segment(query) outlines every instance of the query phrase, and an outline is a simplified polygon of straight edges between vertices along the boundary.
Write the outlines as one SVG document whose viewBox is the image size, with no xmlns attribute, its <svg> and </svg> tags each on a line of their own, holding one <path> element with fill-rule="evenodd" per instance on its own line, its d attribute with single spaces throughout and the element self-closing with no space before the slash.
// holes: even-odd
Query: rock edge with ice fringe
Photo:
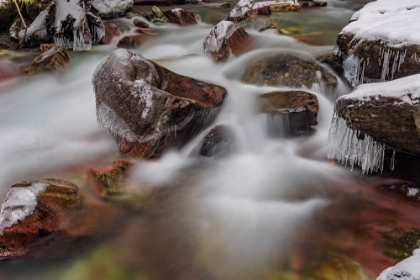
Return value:
<svg viewBox="0 0 420 280">
<path fill-rule="evenodd" d="M 172 146 L 180 147 L 214 120 L 220 110 L 227 93 L 224 88 L 187 77 L 179 75 L 162 67 L 155 63 L 127 50 L 120 49 L 115 51 L 99 65 L 93 76 L 93 84 L 96 97 L 98 127 L 106 128 L 116 141 L 121 152 L 131 157 L 158 157 L 165 148 Z"/>
<path fill-rule="evenodd" d="M 384 83 L 375 83 L 357 86 L 350 94 L 341 97 L 336 101 L 335 112 L 330 129 L 328 147 L 328 157 L 336 159 L 343 164 L 360 165 L 364 173 L 372 173 L 383 169 L 384 153 L 386 149 L 394 150 L 394 154 L 391 160 L 391 168 L 393 170 L 395 151 L 416 155 L 420 155 L 420 75 L 411 76 Z"/>
<path fill-rule="evenodd" d="M 394 266 L 388 268 L 381 273 L 377 279 L 378 280 L 392 280 L 396 279 L 403 280 L 416 280 L 420 279 L 420 248 L 414 251 L 412 256 L 398 263 Z"/>
<path fill-rule="evenodd" d="M 343 62 L 344 74 L 348 81 L 354 86 L 365 83 L 388 81 L 407 76 L 420 73 L 420 36 L 418 31 L 420 28 L 420 3 L 416 0 L 403 0 L 399 1 L 389 0 L 383 0 L 370 3 L 353 15 L 349 23 L 338 36 L 335 49 L 335 53 Z"/>
</svg>

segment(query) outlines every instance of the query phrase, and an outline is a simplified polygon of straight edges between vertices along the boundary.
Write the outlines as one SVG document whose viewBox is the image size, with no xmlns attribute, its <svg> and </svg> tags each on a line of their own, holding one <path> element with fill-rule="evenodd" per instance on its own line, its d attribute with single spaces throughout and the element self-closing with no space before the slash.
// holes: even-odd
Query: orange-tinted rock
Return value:
<svg viewBox="0 0 420 280">
<path fill-rule="evenodd" d="M 129 49 L 131 48 L 135 48 L 140 46 L 144 43 L 147 42 L 150 38 L 150 37 L 143 35 L 129 35 L 131 36 L 126 36 L 119 41 L 116 47 Z"/>
<path fill-rule="evenodd" d="M 186 11 L 182 9 L 178 8 L 166 11 L 163 13 L 167 19 L 169 23 L 171 23 L 178 24 L 183 26 L 196 24 L 201 21 L 201 19 L 199 15 L 192 12 Z"/>
<path fill-rule="evenodd" d="M 108 44 L 111 43 L 112 39 L 120 35 L 120 33 L 117 29 L 112 26 L 107 22 L 104 21 L 103 23 L 105 30 L 105 35 L 101 38 L 100 42 L 104 44 Z"/>
<path fill-rule="evenodd" d="M 33 75 L 39 73 L 50 71 L 61 71 L 66 65 L 70 61 L 71 57 L 69 53 L 64 49 L 56 46 L 45 52 L 36 57 L 24 70 L 27 75 Z"/>
<path fill-rule="evenodd" d="M 40 48 L 41 53 L 43 53 L 53 48 L 54 47 L 56 46 L 53 44 L 42 44 L 41 43 Z"/>
<path fill-rule="evenodd" d="M 269 15 L 271 14 L 270 3 L 268 2 L 256 2 L 252 0 L 240 0 L 236 6 L 234 8 L 229 14 L 227 18 L 227 20 L 235 22 L 239 22 L 247 18 L 248 17 L 255 15 Z"/>
<path fill-rule="evenodd" d="M 116 141 L 121 152 L 131 157 L 155 157 L 160 155 L 165 148 L 172 146 L 182 146 L 205 127 L 215 119 L 227 94 L 226 90 L 222 87 L 210 84 L 174 73 L 159 65 L 127 50 L 120 49 L 113 52 L 99 67 L 94 73 L 93 82 L 96 98 L 98 123 L 102 127 L 107 129 Z"/>
<path fill-rule="evenodd" d="M 136 18 L 136 19 L 133 20 L 133 24 L 138 27 L 143 28 L 149 28 L 149 24 L 142 20 Z"/>
<path fill-rule="evenodd" d="M 204 52 L 212 56 L 215 61 L 226 61 L 231 53 L 237 56 L 241 54 L 249 39 L 250 39 L 248 33 L 242 28 L 237 26 L 231 22 L 227 21 L 222 21 L 213 29 L 204 41 L 203 46 Z"/>
</svg>

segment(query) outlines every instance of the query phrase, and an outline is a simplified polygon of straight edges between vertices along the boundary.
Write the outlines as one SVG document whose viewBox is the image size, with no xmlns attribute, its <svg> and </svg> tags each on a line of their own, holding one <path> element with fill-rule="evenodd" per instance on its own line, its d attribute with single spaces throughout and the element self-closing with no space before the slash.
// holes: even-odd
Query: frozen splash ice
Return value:
<svg viewBox="0 0 420 280">
<path fill-rule="evenodd" d="M 26 187 L 14 187 L 10 189 L 8 193 L 5 201 L 2 206 L 0 216 L 0 235 L 2 235 L 5 228 L 7 228 L 13 225 L 22 220 L 26 217 L 32 214 L 37 204 L 37 195 L 42 192 L 45 191 L 48 186 L 48 184 L 40 182 L 33 182 L 30 186 Z"/>
<path fill-rule="evenodd" d="M 347 126 L 346 121 L 338 116 L 335 112 L 333 118 L 331 125 L 328 138 L 328 158 L 338 160 L 341 164 L 345 165 L 349 164 L 352 170 L 355 165 L 361 166 L 363 174 L 369 174 L 374 172 L 383 171 L 384 161 L 385 146 L 366 134 L 362 136 L 360 131 L 351 129 Z"/>
</svg>

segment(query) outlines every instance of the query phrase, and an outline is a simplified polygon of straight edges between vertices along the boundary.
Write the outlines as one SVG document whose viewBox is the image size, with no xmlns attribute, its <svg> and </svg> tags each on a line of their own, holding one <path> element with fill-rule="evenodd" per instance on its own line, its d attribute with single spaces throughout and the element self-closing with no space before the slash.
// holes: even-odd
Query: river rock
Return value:
<svg viewBox="0 0 420 280">
<path fill-rule="evenodd" d="M 248 33 L 242 28 L 237 26 L 229 21 L 221 21 L 210 33 L 204 41 L 203 46 L 204 53 L 208 54 L 213 57 L 214 61 L 226 61 L 229 57 L 230 54 L 239 55 L 241 54 L 248 41 L 250 40 Z"/>
<path fill-rule="evenodd" d="M 133 5 L 133 0 L 93 0 L 92 5 L 93 8 L 102 19 L 108 19 L 125 16 L 126 12 L 132 9 Z"/>
<path fill-rule="evenodd" d="M 112 42 L 113 38 L 119 36 L 121 33 L 118 31 L 119 30 L 109 23 L 104 21 L 103 23 L 105 30 L 105 35 L 101 38 L 100 42 L 104 44 L 109 44 Z"/>
<path fill-rule="evenodd" d="M 420 155 L 420 74 L 388 82 L 367 84 L 356 87 L 351 94 L 345 95 L 338 99 L 335 106 L 336 114 L 331 125 L 329 138 L 328 151 L 329 158 L 334 158 L 344 163 L 351 159 L 350 165 L 360 165 L 365 174 L 382 170 L 384 161 L 384 150 L 387 149 L 416 155 Z M 391 169 L 395 166 L 392 158 L 391 163 Z"/>
<path fill-rule="evenodd" d="M 242 77 L 242 82 L 264 86 L 284 86 L 298 88 L 305 87 L 309 89 L 315 89 L 320 86 L 323 86 L 329 90 L 334 91 L 337 85 L 337 80 L 335 76 L 314 61 L 286 54 L 280 54 L 272 56 L 258 59 L 246 66 L 245 71 Z"/>
<path fill-rule="evenodd" d="M 249 17 L 256 15 L 270 15 L 271 13 L 270 7 L 270 3 L 266 2 L 256 2 L 252 0 L 240 0 L 236 6 L 234 8 L 229 14 L 227 18 L 228 21 L 239 22 Z"/>
<path fill-rule="evenodd" d="M 177 74 L 162 67 L 155 63 L 127 50 L 119 49 L 111 54 L 96 70 L 93 77 L 93 84 L 96 95 L 97 113 L 99 127 L 107 128 L 116 141 L 121 152 L 126 155 L 134 157 L 155 157 L 160 155 L 165 148 L 172 146 L 181 146 L 214 120 L 220 109 L 227 94 L 226 90 L 222 87 L 210 84 Z"/>
<path fill-rule="evenodd" d="M 70 54 L 67 51 L 60 47 L 54 47 L 49 50 L 41 54 L 34 59 L 24 70 L 27 75 L 32 75 L 53 70 L 58 71 L 62 71 L 71 58 Z"/>
<path fill-rule="evenodd" d="M 150 38 L 149 36 L 143 35 L 129 35 L 131 36 L 126 36 L 124 37 L 118 42 L 117 47 L 122 48 L 130 49 L 132 48 L 136 48 L 140 46 L 144 43 L 148 41 Z"/>
<path fill-rule="evenodd" d="M 165 6 L 178 5 L 187 4 L 187 1 L 185 0 L 134 0 L 134 5 L 154 5 Z"/>
<path fill-rule="evenodd" d="M 323 2 L 315 1 L 309 0 L 311 1 L 299 1 L 299 2 L 302 8 L 303 7 L 325 7 L 329 4 L 327 2 Z"/>
<path fill-rule="evenodd" d="M 234 135 L 232 131 L 228 126 L 222 125 L 217 125 L 211 129 L 208 133 L 206 133 L 203 139 L 200 144 L 200 155 L 207 157 L 211 157 L 217 155 L 226 155 L 232 149 L 232 145 L 234 140 Z"/>
<path fill-rule="evenodd" d="M 294 12 L 302 10 L 301 9 L 301 1 L 300 1 L 294 0 L 296 1 L 268 1 L 270 5 L 270 8 L 271 12 L 283 12 L 294 11 Z"/>
<path fill-rule="evenodd" d="M 420 248 L 414 251 L 412 256 L 398 263 L 394 266 L 388 268 L 381 273 L 377 279 L 378 280 L 392 280 L 396 279 L 407 280 L 415 280 L 420 279 L 420 271 L 419 267 L 420 259 Z"/>
<path fill-rule="evenodd" d="M 411 75 L 420 73 L 420 36 L 417 31 L 420 26 L 420 9 L 415 8 L 419 3 L 415 0 L 400 1 L 388 0 L 371 2 L 353 15 L 348 25 L 342 30 L 338 36 L 336 44 L 335 53 L 341 60 L 343 64 L 346 78 L 354 86 L 364 83 L 387 81 Z"/>
<path fill-rule="evenodd" d="M 30 247 L 58 231 L 65 229 L 68 225 L 70 213 L 75 211 L 82 203 L 78 194 L 78 187 L 72 183 L 61 180 L 53 179 L 48 179 L 44 180 L 24 182 L 16 184 L 11 187 L 3 204 L 0 215 L 0 257 L 11 257 L 24 255 Z"/>
<path fill-rule="evenodd" d="M 6 0 L 0 2 L 0 32 L 8 30 L 17 16 L 17 10 L 15 5 L 12 0 Z"/>
<path fill-rule="evenodd" d="M 269 19 L 265 17 L 252 17 L 244 20 L 236 24 L 238 26 L 246 30 L 249 29 L 260 31 L 271 28 L 276 28 L 276 25 L 274 21 Z"/>
<path fill-rule="evenodd" d="M 179 25 L 183 26 L 196 24 L 202 21 L 198 14 L 192 12 L 186 11 L 180 8 L 176 8 L 171 10 L 166 11 L 163 13 L 169 23 L 179 24 Z"/>
<path fill-rule="evenodd" d="M 260 113 L 274 115 L 288 115 L 293 124 L 297 128 L 306 128 L 317 125 L 318 103 L 316 95 L 314 94 L 302 91 L 278 91 L 260 95 L 257 99 L 257 112 Z"/>
<path fill-rule="evenodd" d="M 149 24 L 144 21 L 137 18 L 133 20 L 133 24 L 138 27 L 143 28 L 148 28 L 150 27 Z"/>
</svg>

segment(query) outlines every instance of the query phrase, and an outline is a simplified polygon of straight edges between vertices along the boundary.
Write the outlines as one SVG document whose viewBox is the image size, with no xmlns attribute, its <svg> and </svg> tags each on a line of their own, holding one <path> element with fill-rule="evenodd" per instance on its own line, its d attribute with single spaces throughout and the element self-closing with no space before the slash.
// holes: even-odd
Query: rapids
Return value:
<svg viewBox="0 0 420 280">
<path fill-rule="evenodd" d="M 280 278 L 283 272 L 295 276 L 309 272 L 318 260 L 338 255 L 360 262 L 368 277 L 375 277 L 385 268 L 393 264 L 393 260 L 382 254 L 371 237 L 388 228 L 385 224 L 396 218 L 402 227 L 419 224 L 417 215 L 404 215 L 415 208 L 415 203 L 409 203 L 400 210 L 393 209 L 393 200 L 381 194 L 372 186 L 382 179 L 362 176 L 359 171 L 336 165 L 327 159 L 326 147 L 335 98 L 350 92 L 350 87 L 340 79 L 336 93 L 329 93 L 321 86 L 308 90 L 317 95 L 319 102 L 318 124 L 310 135 L 296 138 L 288 137 L 281 126 L 274 137 L 268 133 L 269 119 L 254 112 L 252 105 L 256 95 L 280 89 L 275 87 L 260 87 L 243 84 L 240 80 L 246 64 L 256 58 L 278 53 L 291 53 L 308 57 L 314 57 L 332 52 L 335 37 L 355 10 L 368 1 L 330 0 L 327 8 L 305 10 L 299 13 L 273 13 L 272 18 L 279 25 L 293 25 L 306 32 L 294 37 L 249 32 L 255 39 L 248 53 L 222 64 L 215 64 L 202 53 L 202 42 L 215 24 L 226 15 L 225 10 L 212 7 L 217 4 L 187 5 L 182 8 L 200 13 L 204 23 L 187 27 L 151 25 L 162 34 L 138 48 L 136 52 L 177 73 L 223 86 L 228 90 L 228 97 L 214 124 L 226 124 L 234 130 L 236 142 L 230 154 L 213 158 L 201 158 L 197 151 L 203 132 L 182 149 L 167 151 L 159 160 L 138 160 L 130 177 L 142 191 L 159 190 L 163 192 L 150 207 L 151 211 L 146 217 L 129 219 L 126 226 L 112 238 L 92 245 L 66 260 L 54 262 L 27 260 L 0 262 L 0 279 L 81 279 L 92 279 L 92 273 L 103 273 L 103 279 L 300 279 L 296 278 Z M 103 166 L 120 157 L 115 142 L 106 131 L 98 129 L 96 124 L 95 97 L 91 82 L 93 72 L 109 53 L 116 49 L 117 39 L 109 46 L 95 46 L 89 53 L 74 53 L 70 66 L 61 74 L 45 74 L 14 79 L 0 84 L 0 201 L 3 201 L 9 186 L 19 181 L 52 177 L 67 179 L 87 189 L 85 172 L 88 167 Z M 387 209 L 390 215 L 381 214 L 378 209 Z M 285 120 L 274 120 L 275 123 L 284 124 Z"/>
</svg>

